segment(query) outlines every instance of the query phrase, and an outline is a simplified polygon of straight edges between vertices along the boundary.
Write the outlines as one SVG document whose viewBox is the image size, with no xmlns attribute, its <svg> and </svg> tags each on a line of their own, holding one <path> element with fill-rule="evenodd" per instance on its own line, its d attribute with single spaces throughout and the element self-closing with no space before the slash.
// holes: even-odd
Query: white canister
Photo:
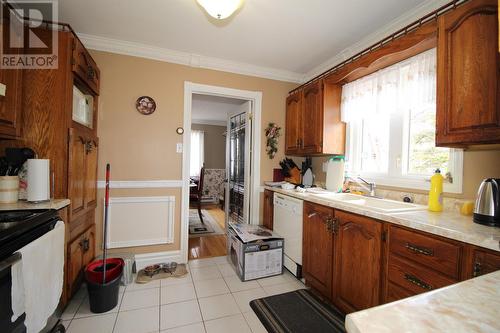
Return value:
<svg viewBox="0 0 500 333">
<path fill-rule="evenodd" d="M 0 176 L 0 203 L 15 203 L 18 201 L 19 183 L 19 176 Z"/>
<path fill-rule="evenodd" d="M 49 178 L 50 166 L 50 159 L 28 159 L 27 163 L 27 200 L 30 202 L 37 202 L 50 200 L 50 182 Z"/>
<path fill-rule="evenodd" d="M 345 174 L 345 169 L 344 156 L 338 155 L 340 156 L 335 156 L 330 159 L 327 163 L 326 184 L 326 189 L 330 191 L 341 192 L 343 186 Z"/>
</svg>

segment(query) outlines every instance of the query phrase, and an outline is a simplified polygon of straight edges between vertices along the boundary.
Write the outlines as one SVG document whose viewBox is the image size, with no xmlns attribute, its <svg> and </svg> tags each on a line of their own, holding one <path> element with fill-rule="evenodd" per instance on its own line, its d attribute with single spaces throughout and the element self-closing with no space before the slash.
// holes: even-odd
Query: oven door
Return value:
<svg viewBox="0 0 500 333">
<path fill-rule="evenodd" d="M 26 332 L 26 328 L 24 324 L 25 317 L 24 313 L 17 318 L 15 322 L 11 322 L 13 313 L 12 310 L 12 283 L 11 266 L 21 260 L 21 254 L 16 252 L 6 259 L 0 262 L 0 299 L 2 300 L 0 303 L 0 332 L 11 333 L 22 333 Z"/>
</svg>

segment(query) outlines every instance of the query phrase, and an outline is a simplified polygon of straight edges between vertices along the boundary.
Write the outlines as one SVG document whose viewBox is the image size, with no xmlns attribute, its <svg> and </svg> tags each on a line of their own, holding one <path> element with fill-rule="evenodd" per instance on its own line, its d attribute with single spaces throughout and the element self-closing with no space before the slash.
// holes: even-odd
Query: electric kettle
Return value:
<svg viewBox="0 0 500 333">
<path fill-rule="evenodd" d="M 485 225 L 500 227 L 500 179 L 490 178 L 483 180 L 478 191 L 474 211 L 473 218 L 473 222 Z"/>
</svg>

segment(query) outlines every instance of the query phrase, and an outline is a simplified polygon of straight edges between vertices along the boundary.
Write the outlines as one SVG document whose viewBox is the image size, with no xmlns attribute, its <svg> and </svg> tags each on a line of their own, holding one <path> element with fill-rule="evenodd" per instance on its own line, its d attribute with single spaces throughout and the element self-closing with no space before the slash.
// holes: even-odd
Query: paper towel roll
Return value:
<svg viewBox="0 0 500 333">
<path fill-rule="evenodd" d="M 41 201 L 45 201 L 50 199 L 50 182 L 49 178 L 50 168 L 50 159 L 28 159 L 27 169 L 27 200 L 33 202 Z"/>
</svg>

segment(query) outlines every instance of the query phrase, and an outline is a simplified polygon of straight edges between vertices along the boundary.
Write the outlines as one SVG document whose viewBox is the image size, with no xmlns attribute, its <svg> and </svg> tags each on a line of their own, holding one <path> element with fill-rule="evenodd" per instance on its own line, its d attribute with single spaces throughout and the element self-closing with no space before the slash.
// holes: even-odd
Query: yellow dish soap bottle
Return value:
<svg viewBox="0 0 500 333">
<path fill-rule="evenodd" d="M 441 212 L 443 209 L 443 200 L 442 196 L 443 188 L 443 181 L 444 179 L 441 173 L 440 169 L 436 169 L 435 173 L 431 178 L 431 187 L 429 193 L 428 210 L 435 212 Z"/>
</svg>

